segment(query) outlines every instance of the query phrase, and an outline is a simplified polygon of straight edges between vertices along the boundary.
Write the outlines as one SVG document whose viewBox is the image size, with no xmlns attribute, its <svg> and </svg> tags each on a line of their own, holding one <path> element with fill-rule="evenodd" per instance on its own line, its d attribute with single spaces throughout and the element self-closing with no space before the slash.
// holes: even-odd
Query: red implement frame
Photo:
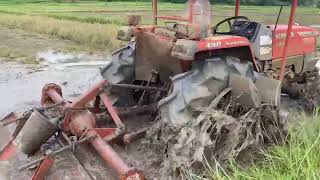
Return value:
<svg viewBox="0 0 320 180">
<path fill-rule="evenodd" d="M 13 140 L 11 140 L 2 150 L 0 154 L 0 161 L 5 161 L 9 160 L 15 156 L 16 156 L 17 152 L 17 147 L 13 142 Z"/>
<path fill-rule="evenodd" d="M 70 132 L 80 138 L 97 135 L 96 137 L 89 141 L 92 146 L 106 163 L 110 167 L 119 175 L 119 179 L 123 180 L 132 179 L 143 180 L 144 176 L 141 172 L 130 167 L 126 164 L 105 140 L 109 137 L 115 136 L 117 137 L 125 135 L 125 126 L 122 122 L 108 97 L 103 91 L 107 84 L 107 80 L 102 80 L 95 85 L 76 100 L 71 103 L 63 100 L 59 86 L 54 84 L 49 84 L 43 88 L 42 97 L 42 106 L 47 106 L 46 102 L 55 104 L 65 102 L 61 110 L 62 112 L 66 113 L 65 119 L 63 121 L 62 127 L 64 131 Z M 100 95 L 101 99 L 117 127 L 118 128 L 95 128 L 95 116 L 85 107 L 87 103 L 93 100 Z M 118 129 L 123 133 L 116 133 Z M 37 172 L 41 174 L 43 172 Z M 41 167 L 41 164 L 38 166 Z"/>
<path fill-rule="evenodd" d="M 32 180 L 43 180 L 45 176 L 45 175 L 49 169 L 53 164 L 54 163 L 54 159 L 48 156 L 46 156 L 43 160 L 37 167 L 32 177 Z"/>
</svg>

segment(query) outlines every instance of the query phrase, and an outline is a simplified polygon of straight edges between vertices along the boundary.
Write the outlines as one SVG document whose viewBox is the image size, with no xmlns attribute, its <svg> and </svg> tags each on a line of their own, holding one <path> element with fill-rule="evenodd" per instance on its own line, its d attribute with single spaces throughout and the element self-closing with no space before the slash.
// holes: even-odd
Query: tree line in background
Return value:
<svg viewBox="0 0 320 180">
<path fill-rule="evenodd" d="M 290 0 L 241 0 L 242 5 L 243 4 L 250 5 L 275 5 L 288 4 L 292 1 Z M 320 0 L 298 0 L 299 4 L 299 5 L 308 6 L 315 6 L 319 4 L 320 6 Z M 227 3 L 234 3 L 234 0 L 210 0 L 211 2 L 216 3 L 222 3 L 220 4 Z M 178 0 L 172 0 L 175 1 L 180 1 Z M 184 0 L 179 0 L 182 1 Z"/>
<path fill-rule="evenodd" d="M 279 5 L 283 4 L 284 5 L 288 4 L 292 1 L 290 0 L 241 0 L 241 3 L 244 5 Z M 319 8 L 320 8 L 320 0 L 299 0 L 299 5 L 308 6 L 315 6 Z M 236 1 L 234 0 L 210 0 L 211 3 L 220 4 L 232 4 Z M 188 1 L 186 0 L 160 0 L 158 1 L 165 2 L 180 3 L 184 3 Z M 144 1 L 148 1 L 150 2 L 152 0 L 100 0 L 103 1 L 131 1 L 135 2 Z"/>
<path fill-rule="evenodd" d="M 241 4 L 248 5 L 275 5 L 288 4 L 292 1 L 290 0 L 241 0 Z M 313 6 L 320 5 L 320 0 L 299 0 L 299 5 L 308 6 Z M 232 4 L 236 1 L 232 0 L 210 0 L 211 3 L 226 4 Z M 186 0 L 162 0 L 160 1 L 169 2 L 173 2 L 177 3 L 182 2 L 186 2 Z"/>
<path fill-rule="evenodd" d="M 241 4 L 244 5 L 256 5 L 260 6 L 265 5 L 273 5 L 277 6 L 282 5 L 287 5 L 292 1 L 290 0 L 241 0 Z M 298 0 L 299 4 L 300 5 L 305 6 L 309 6 L 316 7 L 320 8 L 320 0 Z M 234 4 L 235 0 L 208 0 L 212 3 L 217 4 Z M 149 2 L 152 0 L 99 0 L 102 1 L 110 2 L 115 1 L 119 1 L 138 2 Z M 188 1 L 186 0 L 158 0 L 161 2 L 181 3 L 184 3 Z M 90 0 L 54 0 L 52 1 L 61 2 L 71 2 L 88 1 L 92 1 Z M 93 1 L 95 0 L 91 0 Z"/>
</svg>

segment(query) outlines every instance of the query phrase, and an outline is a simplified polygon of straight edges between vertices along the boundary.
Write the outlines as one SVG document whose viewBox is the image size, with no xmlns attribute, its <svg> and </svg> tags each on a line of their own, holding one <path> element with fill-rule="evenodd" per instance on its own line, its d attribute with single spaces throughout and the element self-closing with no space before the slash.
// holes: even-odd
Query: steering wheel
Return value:
<svg viewBox="0 0 320 180">
<path fill-rule="evenodd" d="M 215 27 L 213 27 L 213 32 L 214 34 L 229 35 L 235 34 L 240 31 L 244 29 L 249 26 L 251 21 L 250 20 L 248 17 L 244 16 L 233 16 L 235 17 L 230 17 L 223 20 L 218 23 L 217 23 Z M 221 25 L 227 22 L 229 27 L 229 31 L 227 32 L 220 32 L 218 31 Z M 240 25 L 235 25 L 235 23 L 239 20 L 245 22 Z"/>
</svg>

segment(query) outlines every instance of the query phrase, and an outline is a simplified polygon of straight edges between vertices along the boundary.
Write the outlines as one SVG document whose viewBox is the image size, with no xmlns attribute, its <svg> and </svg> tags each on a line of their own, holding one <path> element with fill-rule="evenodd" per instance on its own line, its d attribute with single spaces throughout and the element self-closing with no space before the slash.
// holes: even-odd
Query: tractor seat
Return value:
<svg viewBox="0 0 320 180">
<path fill-rule="evenodd" d="M 197 25 L 181 24 L 182 23 L 169 22 L 171 23 L 166 23 L 166 25 L 164 26 L 159 26 L 155 28 L 154 33 L 158 35 L 172 38 L 181 39 L 185 39 L 198 40 L 204 37 L 206 37 L 205 36 L 202 29 Z"/>
</svg>

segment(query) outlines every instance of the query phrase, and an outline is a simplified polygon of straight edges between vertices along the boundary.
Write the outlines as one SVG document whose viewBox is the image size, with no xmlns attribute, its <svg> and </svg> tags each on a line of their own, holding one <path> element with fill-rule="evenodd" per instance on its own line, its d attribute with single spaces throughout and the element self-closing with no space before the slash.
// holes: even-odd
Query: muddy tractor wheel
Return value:
<svg viewBox="0 0 320 180">
<path fill-rule="evenodd" d="M 110 64 L 109 64 L 105 67 L 101 69 L 101 73 L 102 77 L 108 81 L 110 83 L 114 84 L 125 83 L 129 84 L 133 82 L 134 78 L 135 53 L 135 42 L 131 42 L 126 46 L 116 51 L 112 54 L 112 58 Z M 128 106 L 130 102 L 128 101 L 130 98 L 130 92 L 128 89 L 113 87 L 106 90 L 108 95 L 112 101 L 114 106 Z"/>
<path fill-rule="evenodd" d="M 302 78 L 301 77 L 302 81 L 298 82 L 291 82 L 283 83 L 282 92 L 288 95 L 288 97 L 284 107 L 289 110 L 292 111 L 303 112 L 308 114 L 312 114 L 320 105 L 320 81 L 319 72 L 316 68 L 316 70 L 304 74 Z"/>
<path fill-rule="evenodd" d="M 160 115 L 162 120 L 170 126 L 177 127 L 182 126 L 198 116 L 200 111 L 201 113 L 221 91 L 228 87 L 229 79 L 230 74 L 234 73 L 251 78 L 254 82 L 254 71 L 252 65 L 248 62 L 244 63 L 234 57 L 228 57 L 224 58 L 216 57 L 215 58 L 207 59 L 203 61 L 196 61 L 193 65 L 192 70 L 176 76 L 172 80 L 173 87 L 171 94 L 167 97 L 159 102 Z"/>
<path fill-rule="evenodd" d="M 191 71 L 175 76 L 172 80 L 173 87 L 170 95 L 159 102 L 160 119 L 153 131 L 148 132 L 152 143 L 153 143 L 162 150 L 163 158 L 163 166 L 162 173 L 166 174 L 173 179 L 193 179 L 185 175 L 184 171 L 196 174 L 206 174 L 204 166 L 207 162 L 212 165 L 216 162 L 226 165 L 228 158 L 242 161 L 241 158 L 248 159 L 262 144 L 277 142 L 281 135 L 285 136 L 285 128 L 279 115 L 278 109 L 275 105 L 261 104 L 255 108 L 245 108 L 234 99 L 230 83 L 234 74 L 246 77 L 254 82 L 260 81 L 256 78 L 251 62 L 242 62 L 238 59 L 233 57 L 228 57 L 224 58 L 218 57 L 194 62 L 193 66 Z"/>
<path fill-rule="evenodd" d="M 300 86 L 300 98 L 302 102 L 301 103 L 305 110 L 306 111 L 309 113 L 313 113 L 320 105 L 320 80 L 319 73 L 318 69 L 316 70 L 315 70 L 313 74 L 315 74 L 314 76 L 306 78 L 306 83 Z"/>
</svg>

